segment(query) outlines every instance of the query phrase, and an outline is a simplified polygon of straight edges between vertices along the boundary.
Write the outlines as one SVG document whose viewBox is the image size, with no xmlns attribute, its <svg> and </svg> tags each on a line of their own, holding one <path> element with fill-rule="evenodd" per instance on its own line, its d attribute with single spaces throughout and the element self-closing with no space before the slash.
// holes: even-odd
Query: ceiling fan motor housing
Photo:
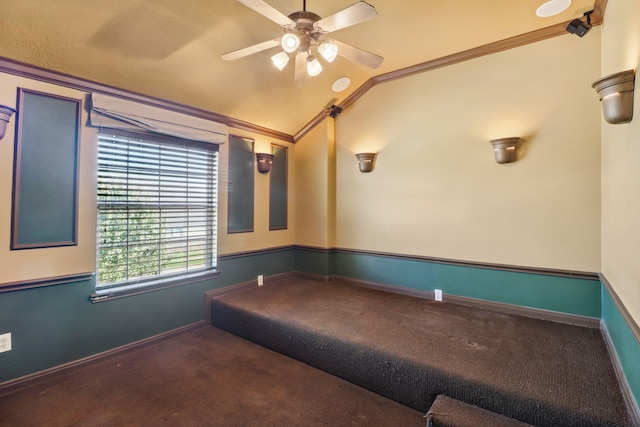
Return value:
<svg viewBox="0 0 640 427">
<path fill-rule="evenodd" d="M 321 19 L 321 17 L 314 13 L 306 11 L 301 11 L 290 14 L 288 17 L 296 23 L 295 29 L 289 31 L 297 35 L 300 41 L 298 51 L 303 52 L 308 52 L 311 45 L 312 41 L 317 41 L 318 37 L 321 33 L 318 29 L 314 28 L 313 24 Z"/>
</svg>

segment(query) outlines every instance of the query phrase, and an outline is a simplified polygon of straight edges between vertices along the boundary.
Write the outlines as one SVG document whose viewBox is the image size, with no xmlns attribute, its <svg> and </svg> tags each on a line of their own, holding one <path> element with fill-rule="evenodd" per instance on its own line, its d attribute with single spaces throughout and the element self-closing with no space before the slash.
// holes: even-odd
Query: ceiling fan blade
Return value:
<svg viewBox="0 0 640 427">
<path fill-rule="evenodd" d="M 280 39 L 275 39 L 267 41 L 247 47 L 227 53 L 226 53 L 221 56 L 223 60 L 230 61 L 238 59 L 272 48 L 280 45 Z"/>
<path fill-rule="evenodd" d="M 289 18 L 285 15 L 262 0 L 236 0 L 239 2 L 283 27 L 292 28 L 296 25 L 294 21 Z"/>
<path fill-rule="evenodd" d="M 363 1 L 360 1 L 334 14 L 320 20 L 314 23 L 314 27 L 324 33 L 327 33 L 335 31 L 364 22 L 374 18 L 378 15 L 374 7 Z"/>
<path fill-rule="evenodd" d="M 309 76 L 308 75 L 306 65 L 307 60 L 307 56 L 308 56 L 306 52 L 297 52 L 295 59 L 295 82 L 297 87 L 304 86 L 308 81 Z"/>
<path fill-rule="evenodd" d="M 378 55 L 335 40 L 326 40 L 329 42 L 336 44 L 338 47 L 338 55 L 372 69 L 378 68 L 384 60 L 384 58 Z"/>
</svg>

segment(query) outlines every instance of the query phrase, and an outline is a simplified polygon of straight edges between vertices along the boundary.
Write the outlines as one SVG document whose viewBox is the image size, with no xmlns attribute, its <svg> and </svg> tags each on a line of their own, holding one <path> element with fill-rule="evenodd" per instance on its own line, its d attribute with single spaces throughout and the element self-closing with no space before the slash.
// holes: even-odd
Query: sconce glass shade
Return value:
<svg viewBox="0 0 640 427">
<path fill-rule="evenodd" d="M 273 154 L 265 153 L 256 153 L 257 165 L 258 172 L 262 174 L 266 174 L 270 172 L 270 171 L 274 156 Z"/>
<path fill-rule="evenodd" d="M 338 46 L 334 44 L 330 43 L 323 43 L 317 48 L 318 52 L 326 61 L 331 63 L 336 59 L 338 51 Z"/>
<path fill-rule="evenodd" d="M 6 127 L 10 120 L 12 115 L 17 111 L 11 107 L 0 105 L 0 140 L 4 137 L 6 131 Z"/>
<path fill-rule="evenodd" d="M 493 148 L 495 159 L 498 164 L 502 164 L 515 162 L 517 159 L 517 149 L 521 140 L 519 137 L 509 137 L 507 138 L 503 138 L 491 140 L 490 142 Z"/>
<path fill-rule="evenodd" d="M 633 116 L 635 74 L 635 70 L 628 70 L 617 73 L 601 78 L 591 85 L 597 92 L 602 103 L 603 114 L 605 121 L 611 124 L 616 124 L 627 123 L 631 121 Z"/>
<path fill-rule="evenodd" d="M 309 76 L 315 76 L 319 75 L 322 71 L 322 67 L 320 63 L 317 59 L 310 55 L 307 59 L 307 64 L 306 62 L 307 70 Z"/>
<path fill-rule="evenodd" d="M 281 45 L 284 51 L 288 53 L 292 53 L 297 50 L 300 45 L 300 40 L 295 34 L 291 33 L 286 33 L 281 40 Z"/>
<path fill-rule="evenodd" d="M 278 70 L 282 71 L 286 66 L 289 61 L 289 55 L 285 52 L 281 52 L 271 57 L 271 60 Z"/>
<path fill-rule="evenodd" d="M 373 169 L 374 160 L 376 156 L 376 153 L 357 153 L 356 157 L 359 163 L 359 170 L 364 173 L 371 172 Z"/>
</svg>

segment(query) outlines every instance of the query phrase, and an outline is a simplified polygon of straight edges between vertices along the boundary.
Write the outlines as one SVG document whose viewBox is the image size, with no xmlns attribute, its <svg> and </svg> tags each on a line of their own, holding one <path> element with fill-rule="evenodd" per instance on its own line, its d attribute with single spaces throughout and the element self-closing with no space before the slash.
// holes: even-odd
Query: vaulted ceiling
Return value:
<svg viewBox="0 0 640 427">
<path fill-rule="evenodd" d="M 295 86 L 293 64 L 278 72 L 269 59 L 279 51 L 278 47 L 231 62 L 220 59 L 224 53 L 282 36 L 283 28 L 234 0 L 2 0 L 0 16 L 0 57 L 79 77 L 137 93 L 164 99 L 220 114 L 293 135 L 327 106 L 339 103 L 373 77 L 569 21 L 594 8 L 594 0 L 574 0 L 566 11 L 554 17 L 538 18 L 534 12 L 545 0 L 369 0 L 379 14 L 375 19 L 331 33 L 334 38 L 384 57 L 384 63 L 374 71 L 339 57 L 332 63 L 323 63 L 324 71 L 301 87 Z M 307 10 L 326 17 L 351 5 L 356 0 L 310 0 L 306 2 Z M 266 0 L 269 4 L 286 15 L 302 10 L 303 0 Z M 341 77 L 351 78 L 351 86 L 339 93 L 332 91 L 332 82 Z"/>
</svg>

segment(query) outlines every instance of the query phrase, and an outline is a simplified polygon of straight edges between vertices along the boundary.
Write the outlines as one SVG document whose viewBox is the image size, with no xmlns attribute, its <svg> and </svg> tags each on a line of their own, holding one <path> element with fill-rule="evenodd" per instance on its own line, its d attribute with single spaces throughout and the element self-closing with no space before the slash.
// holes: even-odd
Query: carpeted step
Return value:
<svg viewBox="0 0 640 427">
<path fill-rule="evenodd" d="M 297 278 L 216 298 L 211 305 L 212 324 L 227 331 L 315 367 L 425 413 L 440 393 L 496 413 L 540 427 L 628 427 L 632 425 L 605 345 L 599 330 L 442 303 L 354 286 L 346 282 L 323 282 Z"/>
<path fill-rule="evenodd" d="M 438 395 L 427 414 L 427 427 L 476 427 L 480 426 L 503 427 L 532 427 L 531 425 L 511 418 L 506 417 L 443 395 Z"/>
</svg>

